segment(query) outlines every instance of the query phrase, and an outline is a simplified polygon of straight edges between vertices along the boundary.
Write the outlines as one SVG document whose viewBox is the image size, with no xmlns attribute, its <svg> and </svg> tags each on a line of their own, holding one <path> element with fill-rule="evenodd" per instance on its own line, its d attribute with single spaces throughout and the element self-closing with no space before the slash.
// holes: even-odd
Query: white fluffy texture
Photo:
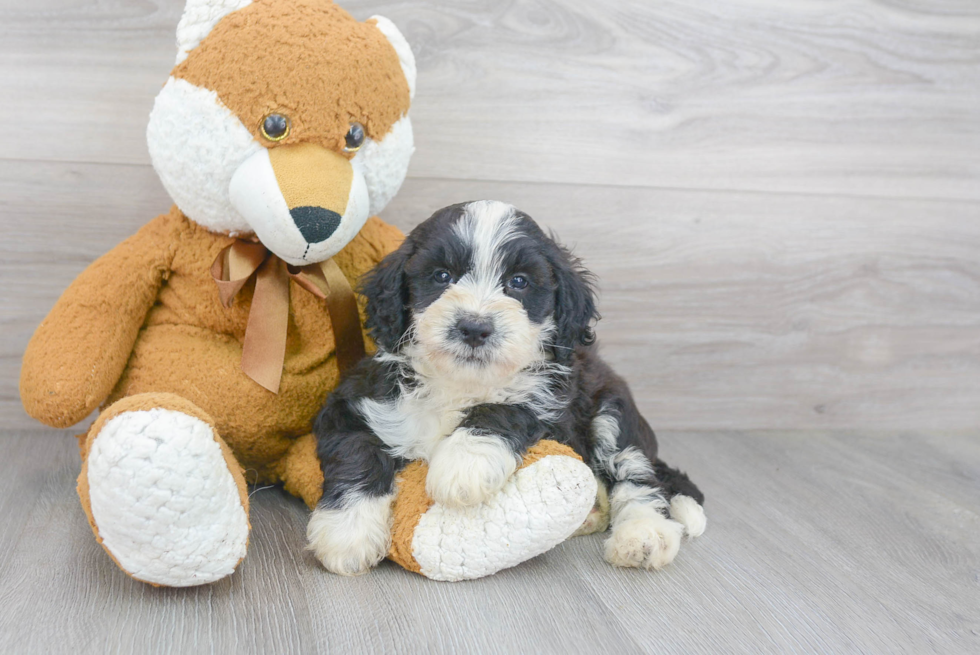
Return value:
<svg viewBox="0 0 980 655">
<path fill-rule="evenodd" d="M 96 525 L 104 544 L 124 570 L 139 580 L 173 587 L 190 586 L 213 582 L 231 574 L 246 553 L 249 525 L 239 491 L 210 426 L 199 419 L 172 410 L 154 409 L 123 413 L 107 422 L 95 439 L 87 461 L 91 506 Z"/>
<path fill-rule="evenodd" d="M 349 243 L 361 229 L 369 216 L 369 200 L 362 167 L 356 162 L 351 162 L 353 174 L 346 208 L 328 208 L 335 210 L 344 209 L 339 226 L 330 237 L 318 243 L 308 244 L 291 216 L 289 208 L 280 190 L 277 178 L 267 150 L 261 149 L 241 164 L 233 175 L 229 187 L 229 198 L 237 213 L 243 216 L 264 245 L 284 261 L 297 266 L 301 266 L 326 260 L 333 256 Z"/>
<path fill-rule="evenodd" d="M 636 516 L 645 516 L 648 509 L 660 513 L 668 508 L 668 504 L 658 489 L 641 484 L 635 484 L 631 482 L 621 482 L 615 485 L 610 496 L 610 508 L 613 524 L 621 520 L 627 520 Z"/>
<path fill-rule="evenodd" d="M 522 404 L 531 408 L 543 419 L 550 419 L 559 409 L 562 403 L 548 386 L 549 376 L 563 368 L 550 362 L 526 369 L 494 386 L 478 378 L 462 381 L 454 377 L 439 377 L 430 368 L 422 351 L 409 346 L 404 354 L 378 353 L 377 359 L 398 365 L 405 376 L 413 381 L 414 385 L 401 385 L 397 398 L 387 401 L 378 401 L 366 398 L 358 402 L 358 410 L 373 431 L 388 447 L 392 454 L 411 460 L 417 459 L 430 460 L 436 447 L 443 438 L 451 435 L 463 417 L 464 409 L 480 404 Z"/>
<path fill-rule="evenodd" d="M 706 516 L 702 506 L 698 504 L 694 498 L 683 495 L 675 495 L 670 502 L 670 514 L 673 519 L 679 522 L 684 526 L 686 535 L 692 538 L 700 537 L 704 533 L 706 526 Z"/>
<path fill-rule="evenodd" d="M 358 403 L 358 409 L 370 428 L 387 446 L 392 455 L 410 460 L 421 459 L 428 461 L 440 440 L 452 433 L 462 418 L 462 411 L 428 402 L 430 396 L 405 393 L 399 396 L 397 400 L 382 402 L 365 397 Z"/>
<path fill-rule="evenodd" d="M 188 0 L 177 28 L 177 38 L 178 52 L 175 65 L 181 63 L 187 58 L 188 52 L 198 46 L 224 16 L 251 4 L 252 0 Z"/>
<path fill-rule="evenodd" d="M 511 205 L 498 201 L 485 200 L 472 202 L 466 206 L 464 214 L 454 226 L 454 231 L 463 243 L 471 246 L 473 250 L 473 269 L 469 275 L 474 284 L 484 290 L 484 294 L 490 293 L 500 285 L 500 278 L 504 245 L 519 236 L 516 209 Z"/>
<path fill-rule="evenodd" d="M 657 570 L 672 562 L 677 555 L 684 529 L 680 523 L 666 518 L 658 513 L 652 513 L 648 517 L 626 521 L 614 525 L 611 536 L 605 541 L 604 554 L 606 561 L 615 566 L 641 568 Z"/>
<path fill-rule="evenodd" d="M 399 190 L 406 176 L 410 160 L 415 150 L 412 126 L 409 116 L 402 116 L 380 142 L 368 138 L 353 159 L 353 163 L 361 166 L 370 202 L 369 215 L 377 215 L 384 209 Z"/>
<path fill-rule="evenodd" d="M 191 219 L 211 231 L 237 235 L 253 232 L 248 223 L 232 205 L 229 196 L 229 184 L 240 165 L 257 152 L 264 151 L 237 117 L 222 105 L 215 92 L 195 86 L 186 81 L 171 77 L 156 98 L 147 129 L 148 148 L 154 167 L 167 191 L 181 210 Z"/>
<path fill-rule="evenodd" d="M 516 472 L 499 493 L 485 503 L 467 508 L 452 508 L 436 503 L 421 518 L 413 536 L 413 555 L 425 576 L 434 580 L 455 581 L 479 578 L 516 565 L 549 550 L 569 537 L 587 517 L 596 497 L 596 480 L 590 468 L 574 458 L 563 456 L 548 456 Z"/>
<path fill-rule="evenodd" d="M 392 506 L 394 495 L 367 497 L 354 492 L 346 497 L 340 509 L 317 508 L 312 514 L 307 529 L 308 547 L 327 570 L 340 575 L 357 575 L 365 573 L 383 559 L 389 550 L 391 540 Z"/>
<path fill-rule="evenodd" d="M 656 489 L 627 482 L 620 482 L 615 487 L 610 497 L 612 533 L 605 543 L 604 554 L 606 560 L 615 566 L 659 569 L 673 561 L 677 554 L 685 528 L 681 523 L 664 517 L 662 512 L 668 505 Z"/>
<path fill-rule="evenodd" d="M 410 99 L 414 98 L 416 86 L 417 71 L 415 58 L 410 46 L 405 38 L 394 24 L 388 19 L 383 16 L 375 15 L 368 20 L 374 20 L 377 28 L 384 34 L 395 50 L 399 58 L 400 64 L 409 87 Z"/>
<path fill-rule="evenodd" d="M 594 458 L 614 480 L 619 482 L 632 480 L 637 481 L 649 479 L 654 475 L 653 467 L 648 458 L 636 447 L 630 446 L 619 451 L 617 443 L 620 433 L 619 420 L 615 415 L 603 409 L 592 421 L 591 428 L 595 450 Z"/>
<path fill-rule="evenodd" d="M 471 506 L 484 502 L 501 488 L 518 466 L 520 458 L 499 436 L 479 434 L 465 428 L 459 428 L 436 446 L 430 461 L 426 482 L 426 491 L 435 502 L 451 507 Z"/>
</svg>

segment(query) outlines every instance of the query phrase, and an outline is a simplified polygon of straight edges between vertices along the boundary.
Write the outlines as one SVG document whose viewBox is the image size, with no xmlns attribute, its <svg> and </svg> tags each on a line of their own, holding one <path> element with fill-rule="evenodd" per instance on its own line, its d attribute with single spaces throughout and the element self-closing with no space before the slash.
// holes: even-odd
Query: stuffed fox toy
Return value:
<svg viewBox="0 0 980 655">
<path fill-rule="evenodd" d="M 147 133 L 151 161 L 176 205 L 88 267 L 68 288 L 35 333 L 24 356 L 19 388 L 27 412 L 48 425 L 67 428 L 99 409 L 98 419 L 80 439 L 82 466 L 77 491 L 96 538 L 121 569 L 135 578 L 155 585 L 186 586 L 212 582 L 232 573 L 246 553 L 249 532 L 247 483 L 279 483 L 313 508 L 321 495 L 323 482 L 311 429 L 311 421 L 344 370 L 364 354 L 363 307 L 354 294 L 358 279 L 400 244 L 402 233 L 375 217 L 402 185 L 414 145 L 408 112 L 417 76 L 412 51 L 392 22 L 378 16 L 361 23 L 327 0 L 189 0 L 177 30 L 178 62 L 156 100 Z M 463 579 L 489 574 L 543 552 L 570 535 L 588 514 L 596 495 L 591 471 L 554 443 L 535 453 L 494 502 L 464 511 L 439 508 L 425 496 L 423 463 L 400 482 L 390 556 L 407 568 L 438 579 Z"/>
</svg>

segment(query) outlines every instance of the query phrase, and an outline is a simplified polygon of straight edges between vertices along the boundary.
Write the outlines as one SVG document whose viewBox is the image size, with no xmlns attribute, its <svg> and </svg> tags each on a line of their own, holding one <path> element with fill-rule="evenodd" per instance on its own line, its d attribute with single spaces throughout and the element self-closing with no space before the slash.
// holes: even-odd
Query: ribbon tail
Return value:
<svg viewBox="0 0 980 655">
<path fill-rule="evenodd" d="M 365 346 L 355 294 L 349 283 L 336 263 L 331 259 L 318 264 L 330 291 L 326 295 L 326 302 L 335 338 L 335 346 L 338 365 L 341 375 L 352 368 L 365 354 Z"/>
<path fill-rule="evenodd" d="M 243 345 L 241 364 L 242 371 L 260 385 L 273 393 L 278 393 L 284 364 L 289 312 L 289 279 L 284 262 L 275 257 L 269 257 L 259 268 L 256 274 L 256 282 Z"/>
</svg>

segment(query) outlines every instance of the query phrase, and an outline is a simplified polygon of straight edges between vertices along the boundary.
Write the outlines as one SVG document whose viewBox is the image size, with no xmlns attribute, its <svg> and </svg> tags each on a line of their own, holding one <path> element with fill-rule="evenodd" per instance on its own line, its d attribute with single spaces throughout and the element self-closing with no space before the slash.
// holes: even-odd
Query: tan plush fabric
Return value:
<svg viewBox="0 0 980 655">
<path fill-rule="evenodd" d="M 333 210 L 342 215 L 346 212 L 353 178 L 353 170 L 346 159 L 334 152 L 309 144 L 301 144 L 294 146 L 283 146 L 269 150 L 269 158 L 287 207 L 292 208 L 307 206 L 321 207 Z"/>
<path fill-rule="evenodd" d="M 100 405 L 108 406 L 122 399 L 144 393 L 172 393 L 205 412 L 248 475 L 248 482 L 287 482 L 292 471 L 305 480 L 289 488 L 306 489 L 303 495 L 310 498 L 310 464 L 300 465 L 299 452 L 315 458 L 315 449 L 298 450 L 288 467 L 279 464 L 299 437 L 310 433 L 312 420 L 338 379 L 331 325 L 324 303 L 291 281 L 289 326 L 283 377 L 279 395 L 270 393 L 246 376 L 240 369 L 241 350 L 253 288 L 251 281 L 239 294 L 230 310 L 221 306 L 210 272 L 211 262 L 233 239 L 209 232 L 191 222 L 176 209 L 156 219 L 87 268 L 66 291 L 33 336 L 25 354 L 21 374 L 21 397 L 29 414 L 56 428 L 75 424 Z M 352 285 L 402 241 L 401 232 L 374 217 L 334 260 Z"/>
<path fill-rule="evenodd" d="M 312 433 L 303 436 L 293 442 L 284 458 L 280 460 L 277 476 L 284 481 L 284 488 L 290 493 L 302 499 L 310 509 L 314 508 L 322 496 L 324 479 L 323 474 L 316 451 L 317 445 L 316 437 Z"/>
<path fill-rule="evenodd" d="M 424 462 L 417 461 L 408 465 L 397 478 L 398 492 L 393 507 L 393 523 L 392 540 L 388 558 L 410 571 L 421 573 L 421 568 L 414 558 L 412 551 L 414 532 L 422 516 L 434 503 L 426 493 L 425 484 L 428 468 Z M 546 457 L 553 455 L 567 456 L 581 461 L 581 457 L 570 447 L 551 440 L 544 440 L 531 447 L 526 454 L 520 468 L 524 468 Z"/>
<path fill-rule="evenodd" d="M 84 510 L 101 544 L 91 511 L 87 460 L 91 444 L 107 421 L 122 412 L 158 408 L 178 410 L 211 425 L 247 508 L 246 482 L 282 484 L 313 508 L 321 495 L 323 482 L 311 422 L 339 378 L 332 325 L 325 303 L 290 280 L 289 319 L 282 379 L 277 395 L 268 391 L 241 372 L 242 346 L 254 291 L 254 278 L 237 295 L 231 308 L 222 307 L 210 269 L 218 254 L 235 240 L 230 236 L 212 233 L 188 220 L 175 206 L 89 266 L 68 288 L 34 334 L 23 357 L 20 381 L 21 400 L 29 414 L 54 428 L 74 425 L 100 407 L 104 412 L 79 442 L 83 465 L 77 486 Z M 362 123 L 367 136 L 380 141 L 409 110 L 409 87 L 395 49 L 374 23 L 360 23 L 328 0 L 257 0 L 223 18 L 171 75 L 216 93 L 220 102 L 239 118 L 262 146 L 282 145 L 271 153 L 278 180 L 289 206 L 309 204 L 330 206 L 343 213 L 353 174 L 342 151 L 351 122 Z M 403 234 L 375 217 L 368 220 L 355 238 L 333 259 L 351 285 L 402 242 Z M 262 137 L 261 122 L 270 112 L 285 114 L 291 123 L 288 138 L 275 144 Z M 310 165 L 336 173 L 332 186 L 308 174 Z M 363 299 L 358 300 L 363 325 Z"/>
<path fill-rule="evenodd" d="M 359 23 L 341 8 L 325 0 L 257 0 L 223 18 L 186 60 L 174 68 L 172 75 L 203 88 L 214 90 L 222 102 L 250 129 L 258 142 L 268 146 L 274 145 L 262 137 L 260 126 L 266 115 L 277 112 L 290 118 L 291 132 L 280 144 L 313 143 L 340 153 L 351 122 L 361 122 L 368 136 L 379 141 L 410 107 L 409 89 L 396 53 L 380 30 L 371 22 Z M 322 47 L 310 48 L 310 42 L 321 43 Z"/>
</svg>

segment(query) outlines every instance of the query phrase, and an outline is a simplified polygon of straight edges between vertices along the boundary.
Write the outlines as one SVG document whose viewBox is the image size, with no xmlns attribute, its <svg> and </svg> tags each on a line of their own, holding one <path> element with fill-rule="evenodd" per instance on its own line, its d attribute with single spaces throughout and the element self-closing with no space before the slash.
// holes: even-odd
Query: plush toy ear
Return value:
<svg viewBox="0 0 980 655">
<path fill-rule="evenodd" d="M 175 66 L 187 58 L 188 53 L 200 44 L 223 17 L 235 11 L 251 4 L 252 0 L 187 0 L 185 8 L 177 29 L 178 52 Z"/>
<path fill-rule="evenodd" d="M 384 34 L 395 50 L 399 58 L 401 66 L 409 87 L 410 99 L 414 99 L 417 73 L 415 58 L 407 41 L 395 25 L 385 17 L 375 15 L 368 20 L 374 21 L 377 28 Z"/>
<path fill-rule="evenodd" d="M 552 234 L 553 247 L 546 253 L 556 282 L 554 319 L 555 323 L 555 332 L 552 342 L 554 357 L 557 362 L 566 365 L 571 363 L 575 347 L 579 345 L 590 345 L 595 339 L 592 323 L 600 318 L 596 305 L 594 277 L 566 248 L 557 243 Z"/>
<path fill-rule="evenodd" d="M 408 237 L 398 249 L 385 257 L 378 266 L 364 276 L 361 282 L 359 292 L 366 297 L 366 325 L 372 338 L 378 346 L 388 352 L 396 352 L 409 324 L 409 295 L 404 268 L 415 247 Z"/>
</svg>

